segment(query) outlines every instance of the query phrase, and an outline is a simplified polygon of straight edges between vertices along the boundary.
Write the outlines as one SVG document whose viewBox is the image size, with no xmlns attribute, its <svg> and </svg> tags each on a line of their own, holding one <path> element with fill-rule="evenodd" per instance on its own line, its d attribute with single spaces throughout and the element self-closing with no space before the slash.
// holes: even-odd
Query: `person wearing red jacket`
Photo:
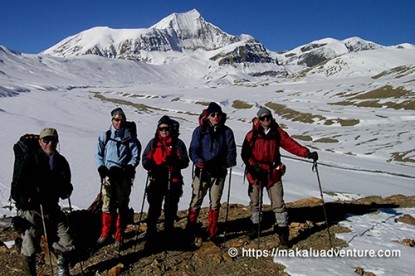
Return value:
<svg viewBox="0 0 415 276">
<path fill-rule="evenodd" d="M 161 214 L 163 199 L 164 201 L 164 230 L 167 235 L 170 235 L 174 229 L 174 223 L 177 213 L 179 200 L 183 192 L 183 179 L 181 170 L 189 166 L 189 159 L 186 147 L 183 141 L 178 138 L 178 122 L 172 119 L 168 116 L 163 116 L 158 122 L 156 133 L 154 138 L 150 140 L 144 151 L 142 156 L 143 166 L 149 173 L 150 183 L 147 189 L 147 198 L 149 206 L 147 221 L 147 228 L 145 249 L 150 250 L 154 249 L 156 238 L 158 218 Z"/>
<path fill-rule="evenodd" d="M 283 198 L 283 187 L 281 178 L 285 172 L 285 165 L 281 163 L 280 148 L 300 157 L 308 158 L 317 161 L 318 157 L 317 152 L 312 152 L 307 148 L 298 143 L 279 127 L 272 115 L 271 111 L 265 107 L 261 107 L 257 113 L 257 117 L 253 119 L 253 128 L 247 134 L 243 142 L 241 155 L 242 159 L 246 166 L 246 176 L 249 183 L 249 188 L 248 192 L 250 199 L 251 220 L 253 224 L 251 229 L 248 234 L 249 238 L 253 239 L 260 235 L 261 207 L 263 187 L 265 187 L 271 202 L 271 207 L 275 215 L 276 223 L 273 230 L 278 234 L 281 247 L 287 247 L 289 235 L 288 220 L 288 215 Z"/>
</svg>

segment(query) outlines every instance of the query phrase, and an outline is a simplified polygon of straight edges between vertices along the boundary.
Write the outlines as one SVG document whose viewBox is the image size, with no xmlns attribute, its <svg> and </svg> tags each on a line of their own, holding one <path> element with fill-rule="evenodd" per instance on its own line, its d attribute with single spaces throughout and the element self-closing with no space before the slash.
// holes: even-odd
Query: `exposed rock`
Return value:
<svg viewBox="0 0 415 276">
<path fill-rule="evenodd" d="M 362 276 L 374 276 L 376 275 L 372 272 L 368 272 L 364 271 L 364 269 L 360 267 L 356 267 L 355 269 L 355 273 Z"/>
<path fill-rule="evenodd" d="M 395 218 L 395 222 L 400 222 L 408 224 L 415 225 L 415 218 L 408 214 L 404 214 L 404 215 L 396 219 Z"/>
<path fill-rule="evenodd" d="M 124 266 L 122 263 L 120 263 L 118 264 L 114 267 L 108 270 L 108 274 L 106 275 L 111 276 L 116 276 L 120 275 L 122 270 L 123 270 Z"/>
</svg>

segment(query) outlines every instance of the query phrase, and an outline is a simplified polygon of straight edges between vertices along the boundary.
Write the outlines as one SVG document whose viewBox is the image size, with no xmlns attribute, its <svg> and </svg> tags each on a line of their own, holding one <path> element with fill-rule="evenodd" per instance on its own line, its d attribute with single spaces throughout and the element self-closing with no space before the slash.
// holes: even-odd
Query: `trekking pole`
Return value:
<svg viewBox="0 0 415 276">
<path fill-rule="evenodd" d="M 168 172 L 167 188 L 166 201 L 167 211 L 167 215 L 170 215 L 170 199 L 171 183 L 171 170 L 169 167 Z M 166 218 L 165 219 L 166 221 Z"/>
<path fill-rule="evenodd" d="M 171 211 L 171 205 L 170 207 L 171 201 L 170 195 L 171 189 L 171 170 L 169 167 L 168 171 L 167 188 L 165 200 L 165 204 L 166 208 L 165 210 L 164 225 L 166 227 L 167 223 L 170 227 L 170 221 L 167 221 L 167 220 L 172 218 L 170 213 Z M 174 228 L 174 217 L 173 219 L 173 223 L 172 227 Z M 166 230 L 166 229 L 167 228 L 163 229 Z"/>
<path fill-rule="evenodd" d="M 141 210 L 139 218 L 138 225 L 140 226 L 142 220 L 142 216 L 144 208 L 145 201 L 147 190 L 149 179 L 149 172 L 147 175 L 145 187 L 143 195 L 142 206 L 141 205 Z"/>
<path fill-rule="evenodd" d="M 224 238 L 224 243 L 226 242 L 227 224 L 228 220 L 229 208 L 230 197 L 231 183 L 232 171 L 232 167 L 230 167 L 229 178 L 228 192 L 227 199 L 227 204 L 225 220 Z"/>
<path fill-rule="evenodd" d="M 70 196 L 68 196 L 68 201 L 70 213 L 72 213 L 72 206 Z"/>
<path fill-rule="evenodd" d="M 329 229 L 329 225 L 326 211 L 325 204 L 324 200 L 323 195 L 320 178 L 317 166 L 317 161 L 314 161 L 313 164 L 312 170 L 316 172 L 318 182 L 320 193 L 321 198 L 322 200 L 324 217 L 326 222 L 328 235 L 329 240 L 330 248 L 333 248 L 331 234 Z"/>
<path fill-rule="evenodd" d="M 52 276 L 54 275 L 53 270 L 53 268 L 51 256 L 49 248 L 49 244 L 48 240 L 47 233 L 46 225 L 44 215 L 43 205 L 40 202 L 40 208 L 42 223 L 45 237 L 48 257 L 49 257 L 49 261 L 51 273 Z"/>
<path fill-rule="evenodd" d="M 202 186 L 203 182 L 202 184 L 203 169 L 199 169 L 199 182 L 198 197 L 197 199 L 199 202 L 201 195 Z"/>
<path fill-rule="evenodd" d="M 104 184 L 105 178 L 102 178 L 101 176 L 101 184 L 100 182 L 101 186 L 100 184 L 100 191 L 102 197 L 102 192 Z"/>
<path fill-rule="evenodd" d="M 259 184 L 259 215 L 258 228 L 257 230 L 258 234 L 257 245 L 257 249 L 261 248 L 260 247 L 260 243 L 261 225 L 262 210 L 263 200 L 263 191 L 262 182 L 259 182 L 260 186 Z"/>
<path fill-rule="evenodd" d="M 147 190 L 149 179 L 150 172 L 148 172 L 145 184 L 145 188 L 144 190 L 142 204 L 140 213 L 139 218 L 138 225 L 138 229 L 136 237 L 136 242 L 138 239 L 138 238 L 140 231 L 140 227 L 142 219 L 143 212 L 144 208 L 145 201 Z M 136 243 L 134 246 L 134 252 L 136 249 Z"/>
<path fill-rule="evenodd" d="M 83 266 L 83 262 L 84 261 L 80 260 L 79 255 L 78 257 L 80 261 L 79 264 L 80 262 L 81 275 L 84 275 Z M 68 196 L 68 201 L 70 212 L 71 214 L 72 212 L 72 206 L 70 196 Z M 74 232 L 74 236 L 76 232 L 77 231 L 73 230 L 74 231 L 73 234 Z M 75 235 L 74 238 L 76 239 Z"/>
</svg>

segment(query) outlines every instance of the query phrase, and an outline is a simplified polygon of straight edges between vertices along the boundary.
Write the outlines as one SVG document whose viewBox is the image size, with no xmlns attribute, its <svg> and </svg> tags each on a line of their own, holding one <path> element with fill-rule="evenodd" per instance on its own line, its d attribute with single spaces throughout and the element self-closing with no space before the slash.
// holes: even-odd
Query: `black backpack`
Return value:
<svg viewBox="0 0 415 276">
<path fill-rule="evenodd" d="M 180 126 L 179 122 L 173 119 L 169 119 L 171 120 L 171 135 L 172 137 L 177 138 L 180 134 L 179 130 Z"/>
<path fill-rule="evenodd" d="M 11 187 L 11 196 L 14 197 L 16 192 L 16 185 L 18 185 L 17 181 L 20 176 L 23 165 L 28 156 L 35 152 L 36 150 L 40 148 L 39 141 L 39 135 L 35 134 L 26 134 L 21 136 L 19 140 L 14 144 L 13 149 L 15 157 Z"/>
</svg>

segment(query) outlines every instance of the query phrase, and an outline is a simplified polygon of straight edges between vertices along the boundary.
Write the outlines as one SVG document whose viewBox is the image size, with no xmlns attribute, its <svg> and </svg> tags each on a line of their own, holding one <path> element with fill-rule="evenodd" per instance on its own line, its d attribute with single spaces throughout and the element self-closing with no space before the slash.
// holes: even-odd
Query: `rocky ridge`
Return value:
<svg viewBox="0 0 415 276">
<path fill-rule="evenodd" d="M 271 257 L 242 257 L 240 251 L 259 248 L 271 250 L 278 247 L 279 243 L 272 229 L 273 219 L 273 214 L 269 206 L 264 206 L 264 218 L 263 222 L 264 230 L 260 240 L 250 240 L 245 236 L 250 225 L 248 207 L 232 203 L 229 207 L 229 214 L 225 237 L 224 234 L 225 226 L 222 222 L 222 234 L 214 241 L 200 241 L 195 248 L 184 243 L 186 236 L 184 231 L 186 220 L 186 211 L 180 211 L 176 223 L 176 231 L 172 237 L 164 235 L 161 222 L 159 229 L 159 245 L 151 252 L 144 251 L 145 212 L 141 218 L 143 223 L 139 224 L 140 215 L 136 213 L 134 217 L 134 222 L 127 227 L 125 248 L 121 252 L 117 253 L 111 243 L 97 250 L 93 249 L 86 250 L 79 254 L 71 269 L 71 275 L 195 275 L 262 275 L 267 274 L 288 275 L 284 270 L 284 266 L 274 262 Z M 330 248 L 322 210 L 321 200 L 316 198 L 310 198 L 287 204 L 291 222 L 290 227 L 290 240 L 294 248 L 303 249 L 311 248 L 324 250 Z M 347 242 L 333 237 L 335 233 L 348 232 L 348 228 L 340 227 L 337 222 L 345 219 L 346 214 L 360 215 L 377 211 L 378 208 L 415 207 L 415 196 L 397 195 L 385 198 L 375 196 L 349 201 L 341 201 L 326 203 L 333 242 L 333 247 L 346 247 Z M 15 275 L 20 273 L 21 258 L 14 245 L 10 249 L 1 242 L 0 251 L 0 264 L 3 275 Z M 44 255 L 38 258 L 38 275 L 51 275 L 47 259 Z M 18 237 L 10 227 L 0 227 L 0 240 L 6 242 Z M 405 223 L 414 224 L 415 219 L 408 215 L 403 215 L 395 220 Z M 403 236 L 399 242 L 407 246 L 414 246 L 414 240 Z M 202 231 L 207 217 L 207 209 L 202 209 L 200 217 Z M 354 272 L 360 275 L 375 275 L 371 272 L 366 272 L 360 267 L 356 267 Z M 222 207 L 220 221 L 224 222 L 226 211 L 226 203 Z M 239 254 L 232 258 L 230 248 L 239 250 Z"/>
</svg>

